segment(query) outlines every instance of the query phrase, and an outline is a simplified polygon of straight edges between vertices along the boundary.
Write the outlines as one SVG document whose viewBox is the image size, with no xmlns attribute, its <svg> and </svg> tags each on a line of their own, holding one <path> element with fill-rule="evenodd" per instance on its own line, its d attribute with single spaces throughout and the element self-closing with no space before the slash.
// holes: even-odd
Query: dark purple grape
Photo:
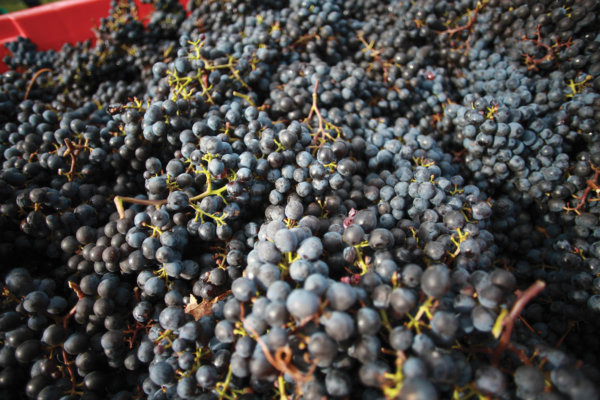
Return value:
<svg viewBox="0 0 600 400">
<path fill-rule="evenodd" d="M 303 289 L 294 289 L 288 296 L 286 302 L 287 308 L 291 315 L 295 316 L 297 318 L 305 318 L 314 315 L 317 311 L 319 307 L 319 299 L 313 292 Z"/>
<path fill-rule="evenodd" d="M 160 386 L 170 384 L 174 378 L 175 371 L 172 366 L 168 363 L 164 361 L 160 361 L 155 364 L 151 364 L 149 367 L 149 374 L 150 378 L 155 384 Z"/>
</svg>

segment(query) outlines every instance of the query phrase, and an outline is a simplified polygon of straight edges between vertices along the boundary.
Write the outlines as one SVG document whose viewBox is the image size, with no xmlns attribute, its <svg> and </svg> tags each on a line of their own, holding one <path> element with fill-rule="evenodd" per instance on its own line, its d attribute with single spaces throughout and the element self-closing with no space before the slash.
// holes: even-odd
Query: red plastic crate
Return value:
<svg viewBox="0 0 600 400">
<path fill-rule="evenodd" d="M 64 43 L 74 43 L 95 38 L 92 29 L 99 25 L 100 18 L 108 16 L 110 5 L 110 0 L 64 0 L 0 16 L 0 72 L 6 71 L 7 67 L 2 61 L 3 57 L 10 53 L 3 44 L 16 40 L 18 36 L 27 37 L 38 46 L 38 50 L 60 49 Z M 143 18 L 153 11 L 153 6 L 141 3 L 139 0 L 135 0 L 138 10 L 139 17 Z M 188 1 L 180 0 L 181 5 L 185 6 Z"/>
</svg>

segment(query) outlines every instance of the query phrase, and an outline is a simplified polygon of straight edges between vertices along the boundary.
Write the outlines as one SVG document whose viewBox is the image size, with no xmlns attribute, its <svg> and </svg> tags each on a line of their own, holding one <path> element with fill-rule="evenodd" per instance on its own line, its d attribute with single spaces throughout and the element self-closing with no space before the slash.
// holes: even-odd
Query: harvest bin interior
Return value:
<svg viewBox="0 0 600 400">
<path fill-rule="evenodd" d="M 10 53 L 6 48 L 5 44 L 16 40 L 19 36 L 28 38 L 37 45 L 38 50 L 60 49 L 66 43 L 74 43 L 94 38 L 93 28 L 99 25 L 101 18 L 107 17 L 110 7 L 110 0 L 64 0 L 0 16 L 0 72 L 6 71 L 7 67 L 3 61 L 4 57 Z M 138 14 L 141 19 L 145 18 L 155 9 L 152 5 L 135 0 L 135 4 L 138 8 Z M 187 0 L 180 0 L 181 5 L 186 6 Z"/>
</svg>

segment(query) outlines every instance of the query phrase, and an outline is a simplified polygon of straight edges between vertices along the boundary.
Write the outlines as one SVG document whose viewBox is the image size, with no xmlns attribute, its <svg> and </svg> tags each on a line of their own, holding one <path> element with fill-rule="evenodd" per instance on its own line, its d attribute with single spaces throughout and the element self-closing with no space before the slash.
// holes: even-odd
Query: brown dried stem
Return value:
<svg viewBox="0 0 600 400">
<path fill-rule="evenodd" d="M 538 47 L 544 49 L 546 53 L 543 57 L 537 58 L 528 54 L 523 54 L 528 70 L 538 69 L 538 65 L 545 61 L 550 61 L 556 59 L 556 50 L 562 47 L 568 47 L 572 44 L 571 39 L 563 43 L 559 43 L 557 38 L 555 45 L 549 45 L 543 42 L 540 31 L 541 26 L 539 23 L 536 30 L 536 39 L 527 38 L 526 36 L 522 36 L 522 40 L 530 41 Z"/>
<path fill-rule="evenodd" d="M 43 68 L 39 70 L 32 76 L 32 77 L 29 83 L 24 96 L 24 100 L 26 100 L 27 99 L 35 81 L 42 73 L 47 72 L 51 72 L 52 70 L 48 68 Z"/>
<path fill-rule="evenodd" d="M 77 302 L 67 314 L 62 317 L 58 318 L 57 319 L 57 323 L 62 323 L 64 328 L 66 329 L 70 318 L 75 314 L 77 306 Z M 85 297 L 85 295 L 81 290 L 79 286 L 79 285 L 74 282 L 69 282 L 69 287 L 76 293 L 78 300 L 84 297 Z"/>
<path fill-rule="evenodd" d="M 64 139 L 65 146 L 67 147 L 67 151 L 62 156 L 70 156 L 71 162 L 69 171 L 65 172 L 59 171 L 59 175 L 60 174 L 67 176 L 68 180 L 72 182 L 75 172 L 76 164 L 78 155 L 82 150 L 89 149 L 87 139 L 82 143 L 81 138 L 78 143 L 74 143 L 68 139 Z"/>
<path fill-rule="evenodd" d="M 292 350 L 288 345 L 278 348 L 273 355 L 267 345 L 253 328 L 249 326 L 245 326 L 245 329 L 250 332 L 261 348 L 268 362 L 278 371 L 283 374 L 288 374 L 293 380 L 296 385 L 296 391 L 299 393 L 303 384 L 312 380 L 314 371 L 316 369 L 317 363 L 314 361 L 308 371 L 304 373 L 297 368 L 292 362 Z M 244 323 L 243 309 L 242 307 L 240 319 Z"/>
<path fill-rule="evenodd" d="M 124 196 L 115 196 L 113 200 L 120 218 L 123 219 L 125 218 L 125 212 L 123 202 L 135 204 L 146 205 L 152 205 L 156 207 L 160 207 L 162 205 L 167 204 L 168 200 L 166 199 L 155 199 L 157 200 L 142 199 Z M 213 195 L 217 195 L 221 196 L 221 193 L 227 189 L 227 184 L 217 189 L 212 189 L 212 183 L 211 179 L 207 174 L 207 186 L 206 190 L 202 193 L 198 195 L 189 198 L 189 204 L 195 201 L 200 200 L 208 196 Z"/>
<path fill-rule="evenodd" d="M 577 196 L 573 195 L 573 197 L 579 200 L 579 203 L 574 207 L 570 207 L 570 204 L 562 208 L 567 212 L 574 211 L 578 216 L 586 203 L 587 202 L 593 202 L 600 201 L 600 190 L 600 186 L 598 180 L 600 176 L 600 167 L 595 167 L 590 163 L 591 168 L 594 172 L 593 178 L 586 180 L 586 187 L 583 192 L 581 196 Z M 588 198 L 591 191 L 594 191 L 599 197 L 593 198 L 592 199 Z"/>
<path fill-rule="evenodd" d="M 463 46 L 468 50 L 470 46 L 470 40 L 471 42 L 474 27 L 477 20 L 478 13 L 484 9 L 488 2 L 488 0 L 480 0 L 477 4 L 474 10 L 470 14 L 469 18 L 466 24 L 464 25 L 453 28 L 449 28 L 439 33 L 442 34 L 447 34 L 451 37 L 456 34 L 463 31 L 468 31 L 469 35 Z"/>
<path fill-rule="evenodd" d="M 80 386 L 77 382 L 75 372 L 72 366 L 73 361 L 69 361 L 67 353 L 63 346 L 62 351 L 63 362 L 68 372 L 70 382 L 71 386 L 69 393 L 72 396 L 76 396 L 84 394 L 76 389 Z"/>
<path fill-rule="evenodd" d="M 525 306 L 544 289 L 546 285 L 544 281 L 538 280 L 523 292 L 517 290 L 517 299 L 508 314 L 502 322 L 503 326 L 502 333 L 500 337 L 499 342 L 492 355 L 492 360 L 494 364 L 498 363 L 499 358 L 507 348 L 515 348 L 511 345 L 510 340 L 515 321 Z"/>
<path fill-rule="evenodd" d="M 374 62 L 380 63 L 383 71 L 383 82 L 388 85 L 389 71 L 391 66 L 395 65 L 393 61 L 389 60 L 384 60 L 381 55 L 385 49 L 376 49 L 374 46 L 374 41 L 368 42 L 365 38 L 363 32 L 358 32 L 357 37 L 364 47 L 361 52 L 369 52 L 370 55 Z M 373 64 L 369 64 L 369 71 L 373 69 Z"/>
<path fill-rule="evenodd" d="M 138 333 L 141 331 L 149 332 L 150 326 L 154 321 L 151 318 L 147 323 L 143 324 L 137 321 L 133 327 L 129 324 L 127 325 L 127 329 L 123 330 L 123 333 L 125 337 L 124 340 L 129 345 L 129 349 L 132 349 L 138 338 Z"/>
<path fill-rule="evenodd" d="M 326 131 L 327 127 L 328 126 L 337 131 L 339 137 L 339 128 L 331 124 L 328 124 L 323 118 L 318 106 L 318 96 L 319 80 L 317 80 L 312 94 L 312 103 L 310 111 L 305 121 L 309 124 L 314 114 L 317 118 L 318 124 L 318 129 L 314 132 L 313 141 L 313 146 L 317 147 L 321 144 L 327 141 L 327 139 L 333 141 L 337 140 Z"/>
</svg>

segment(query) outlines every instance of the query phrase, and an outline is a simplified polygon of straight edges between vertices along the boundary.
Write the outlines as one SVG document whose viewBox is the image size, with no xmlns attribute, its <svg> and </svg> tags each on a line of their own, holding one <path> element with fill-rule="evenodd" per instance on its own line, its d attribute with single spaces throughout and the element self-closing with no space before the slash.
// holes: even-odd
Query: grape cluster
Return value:
<svg viewBox="0 0 600 400">
<path fill-rule="evenodd" d="M 598 399 L 600 287 L 600 65 L 596 3 L 589 0 L 531 2 L 494 0 L 392 2 L 368 0 L 212 1 L 191 0 L 185 9 L 176 0 L 152 0 L 155 11 L 144 21 L 131 0 L 115 0 L 95 30 L 96 40 L 42 52 L 25 37 L 8 44 L 7 71 L 0 75 L 0 249 L 2 259 L 0 317 L 0 397 L 4 399 L 324 399 Z"/>
</svg>

